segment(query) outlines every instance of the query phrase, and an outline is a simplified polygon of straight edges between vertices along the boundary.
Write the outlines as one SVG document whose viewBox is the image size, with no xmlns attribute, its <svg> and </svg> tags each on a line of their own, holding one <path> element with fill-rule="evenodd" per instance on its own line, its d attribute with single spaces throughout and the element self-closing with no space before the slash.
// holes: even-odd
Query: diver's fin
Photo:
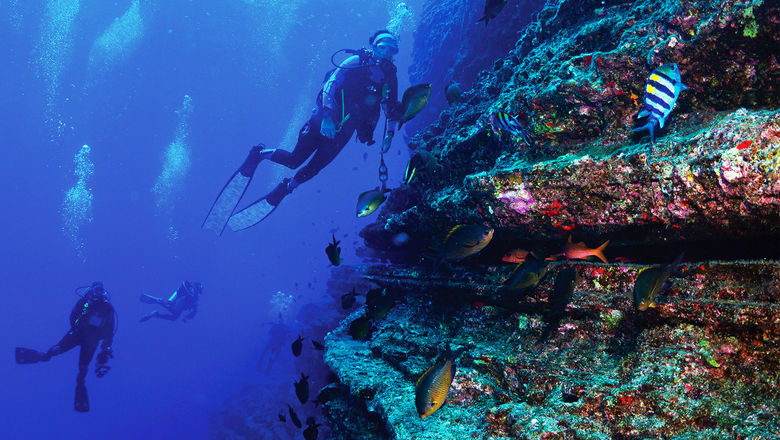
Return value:
<svg viewBox="0 0 780 440">
<path fill-rule="evenodd" d="M 233 231 L 238 231 L 246 229 L 257 224 L 271 214 L 277 207 L 268 202 L 265 198 L 261 198 L 242 210 L 232 215 L 229 219 L 227 223 Z"/>
<path fill-rule="evenodd" d="M 241 166 L 230 178 L 219 193 L 201 227 L 213 231 L 219 235 L 221 235 L 227 223 L 247 189 L 252 179 L 256 169 L 263 156 L 260 146 L 254 146 L 250 152 L 249 155 Z"/>
<path fill-rule="evenodd" d="M 149 304 L 157 304 L 159 303 L 159 299 L 150 295 L 146 294 L 142 294 L 139 298 L 141 302 Z"/>
<path fill-rule="evenodd" d="M 90 408 L 89 409 L 89 404 L 87 390 L 83 383 L 78 383 L 75 391 L 74 406 L 75 411 L 80 412 L 88 412 Z"/>
<path fill-rule="evenodd" d="M 32 349 L 25 348 L 21 347 L 16 347 L 15 352 L 15 359 L 17 364 L 30 364 L 40 362 L 45 359 L 45 353 Z"/>
</svg>

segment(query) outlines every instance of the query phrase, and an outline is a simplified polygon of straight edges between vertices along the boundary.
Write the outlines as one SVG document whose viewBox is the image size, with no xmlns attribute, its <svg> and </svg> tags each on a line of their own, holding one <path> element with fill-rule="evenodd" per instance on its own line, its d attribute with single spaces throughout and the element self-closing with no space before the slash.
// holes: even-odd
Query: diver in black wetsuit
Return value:
<svg viewBox="0 0 780 440">
<path fill-rule="evenodd" d="M 139 319 L 140 322 L 144 322 L 153 317 L 174 321 L 178 319 L 185 310 L 191 310 L 181 321 L 185 322 L 188 320 L 193 319 L 197 312 L 199 296 L 203 291 L 203 287 L 201 283 L 195 282 L 184 281 L 180 286 L 167 300 L 159 298 L 146 294 L 142 294 L 140 300 L 143 302 L 151 304 L 158 304 L 164 307 L 169 314 L 160 314 L 157 309 Z"/>
<path fill-rule="evenodd" d="M 292 152 L 279 149 L 264 149 L 262 144 L 252 148 L 246 160 L 224 187 L 202 226 L 221 234 L 226 224 L 234 230 L 241 230 L 257 224 L 271 213 L 287 195 L 302 183 L 312 178 L 336 157 L 356 131 L 359 142 L 374 145 L 373 134 L 383 105 L 389 123 L 383 146 L 388 147 L 393 137 L 396 124 L 400 116 L 396 68 L 392 61 L 392 56 L 398 52 L 398 39 L 387 30 L 379 30 L 369 40 L 372 50 L 361 50 L 344 61 L 330 73 L 317 99 L 317 105 L 312 115 L 300 131 L 297 143 Z M 285 179 L 268 194 L 235 214 L 236 207 L 247 188 L 258 165 L 262 160 L 267 159 L 292 169 L 298 168 L 311 157 L 310 161 L 305 165 L 290 179 Z"/>
<path fill-rule="evenodd" d="M 101 282 L 94 282 L 74 306 L 70 315 L 70 328 L 58 343 L 44 353 L 31 349 L 16 347 L 16 362 L 22 364 L 47 361 L 52 357 L 63 353 L 75 347 L 80 346 L 77 381 L 77 385 L 75 393 L 75 410 L 81 412 L 89 412 L 89 404 L 85 382 L 88 367 L 101 340 L 101 350 L 97 357 L 96 374 L 99 378 L 104 376 L 109 371 L 108 360 L 113 357 L 112 344 L 115 331 L 115 314 L 114 309 Z"/>
</svg>

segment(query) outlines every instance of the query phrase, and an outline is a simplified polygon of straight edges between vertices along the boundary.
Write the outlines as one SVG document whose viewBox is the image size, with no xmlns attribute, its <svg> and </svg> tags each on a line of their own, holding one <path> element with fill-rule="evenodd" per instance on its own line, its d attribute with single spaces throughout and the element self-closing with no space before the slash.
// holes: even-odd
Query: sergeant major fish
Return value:
<svg viewBox="0 0 780 440">
<path fill-rule="evenodd" d="M 516 117 L 504 112 L 498 112 L 490 116 L 490 124 L 493 131 L 498 137 L 501 131 L 505 131 L 516 138 L 521 138 L 528 146 L 532 146 L 532 141 L 525 128 L 517 119 Z"/>
<path fill-rule="evenodd" d="M 671 63 L 662 65 L 654 70 L 647 80 L 645 89 L 644 102 L 637 116 L 639 118 L 648 117 L 646 123 L 640 127 L 630 130 L 633 132 L 648 130 L 651 137 L 651 143 L 655 142 L 655 134 L 654 130 L 657 123 L 660 128 L 663 128 L 666 121 L 673 109 L 681 92 L 689 87 L 682 84 L 680 72 L 676 63 Z"/>
</svg>

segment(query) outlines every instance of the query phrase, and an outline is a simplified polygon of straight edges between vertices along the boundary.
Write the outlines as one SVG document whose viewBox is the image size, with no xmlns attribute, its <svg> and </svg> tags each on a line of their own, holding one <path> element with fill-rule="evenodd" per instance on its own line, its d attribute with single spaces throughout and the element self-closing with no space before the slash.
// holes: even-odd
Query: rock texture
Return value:
<svg viewBox="0 0 780 440">
<path fill-rule="evenodd" d="M 565 264 L 555 263 L 538 290 L 520 303 L 495 305 L 495 292 L 508 273 L 508 268 L 494 268 L 482 276 L 465 270 L 450 274 L 431 274 L 415 268 L 377 266 L 365 268 L 365 277 L 392 290 L 403 299 L 384 320 L 374 322 L 374 332 L 368 342 L 354 341 L 346 331 L 349 322 L 363 312 L 357 311 L 326 338 L 326 361 L 355 395 L 362 396 L 371 410 L 382 415 L 394 438 L 436 439 L 445 438 L 775 438 L 779 436 L 780 372 L 780 264 L 755 261 L 736 263 L 712 262 L 683 266 L 673 281 L 665 304 L 643 313 L 632 309 L 630 294 L 639 265 L 576 264 L 578 278 L 572 300 L 557 332 L 546 342 L 538 343 L 546 325 L 542 318 L 556 274 Z M 419 420 L 414 405 L 414 383 L 445 344 L 469 347 L 460 360 L 447 405 L 431 417 Z"/>
<path fill-rule="evenodd" d="M 503 59 L 515 45 L 519 33 L 531 20 L 543 2 L 524 0 L 509 2 L 498 16 L 487 24 L 476 22 L 483 16 L 485 0 L 445 0 L 426 2 L 415 35 L 413 53 L 413 63 L 409 70 L 409 77 L 412 84 L 427 82 L 432 84 L 432 94 L 428 104 L 422 113 L 406 124 L 408 133 L 416 133 L 437 119 L 441 111 L 449 107 L 444 95 L 444 87 L 452 81 L 459 83 L 464 91 L 470 89 L 480 71 L 491 67 L 496 60 Z"/>
<path fill-rule="evenodd" d="M 637 232 L 657 239 L 700 238 L 727 233 L 775 237 L 779 230 L 778 148 L 780 141 L 778 120 L 780 68 L 775 54 L 766 49 L 780 44 L 779 7 L 769 2 L 671 2 L 649 0 L 638 2 L 610 2 L 603 8 L 596 2 L 550 1 L 525 32 L 512 53 L 483 74 L 462 105 L 442 113 L 441 118 L 411 144 L 430 158 L 410 186 L 394 191 L 376 223 L 362 232 L 368 246 L 379 250 L 392 249 L 391 240 L 400 231 L 410 235 L 420 249 L 431 244 L 432 231 L 444 232 L 453 224 L 484 221 L 496 226 L 523 227 L 521 232 L 542 239 L 580 227 L 586 232 Z M 646 78 L 653 68 L 667 62 L 678 62 L 684 82 L 688 85 L 655 145 L 646 144 L 648 137 L 629 134 L 641 102 Z M 520 140 L 492 134 L 477 124 L 499 109 L 518 115 L 537 142 L 531 149 Z M 667 227 L 657 232 L 658 223 Z"/>
</svg>

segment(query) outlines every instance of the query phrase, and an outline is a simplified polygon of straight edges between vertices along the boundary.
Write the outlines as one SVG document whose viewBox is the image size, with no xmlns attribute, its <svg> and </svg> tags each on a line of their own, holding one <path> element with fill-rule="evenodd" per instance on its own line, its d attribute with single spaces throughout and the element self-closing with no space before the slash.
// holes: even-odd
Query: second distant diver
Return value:
<svg viewBox="0 0 780 440">
<path fill-rule="evenodd" d="M 203 288 L 202 284 L 197 282 L 184 281 L 176 291 L 167 299 L 158 298 L 147 294 L 142 294 L 140 300 L 145 303 L 161 305 L 169 313 L 163 314 L 157 309 L 139 319 L 140 322 L 144 322 L 154 317 L 167 320 L 174 321 L 178 319 L 184 311 L 191 311 L 181 320 L 184 322 L 193 319 L 197 313 L 199 296 L 203 293 Z"/>
<path fill-rule="evenodd" d="M 89 365 L 99 344 L 101 345 L 101 350 L 97 357 L 96 374 L 99 378 L 104 376 L 109 371 L 108 360 L 113 357 L 112 344 L 115 331 L 115 312 L 102 283 L 98 281 L 93 283 L 76 303 L 73 308 L 70 315 L 70 328 L 60 341 L 45 352 L 20 347 L 16 348 L 16 362 L 20 364 L 27 364 L 47 361 L 52 357 L 66 352 L 77 346 L 80 346 L 78 366 L 77 385 L 75 392 L 74 407 L 77 412 L 88 412 L 90 408 L 85 381 Z"/>
<path fill-rule="evenodd" d="M 234 231 L 246 229 L 265 219 L 296 187 L 312 178 L 336 157 L 356 132 L 359 141 L 368 145 L 374 144 L 373 134 L 383 106 L 388 120 L 388 127 L 383 143 L 383 149 L 389 147 L 401 112 L 398 100 L 397 70 L 392 58 L 398 51 L 398 38 L 386 30 L 379 30 L 369 38 L 370 50 L 349 51 L 354 53 L 329 74 L 317 99 L 317 104 L 310 118 L 300 130 L 298 140 L 293 150 L 265 149 L 263 145 L 254 146 L 245 161 L 224 186 L 203 223 L 203 227 L 221 234 L 227 224 Z M 269 193 L 238 212 L 236 208 L 247 188 L 259 163 L 266 159 L 292 169 L 300 168 L 292 178 L 286 178 Z M 301 167 L 309 159 L 308 163 Z"/>
</svg>

